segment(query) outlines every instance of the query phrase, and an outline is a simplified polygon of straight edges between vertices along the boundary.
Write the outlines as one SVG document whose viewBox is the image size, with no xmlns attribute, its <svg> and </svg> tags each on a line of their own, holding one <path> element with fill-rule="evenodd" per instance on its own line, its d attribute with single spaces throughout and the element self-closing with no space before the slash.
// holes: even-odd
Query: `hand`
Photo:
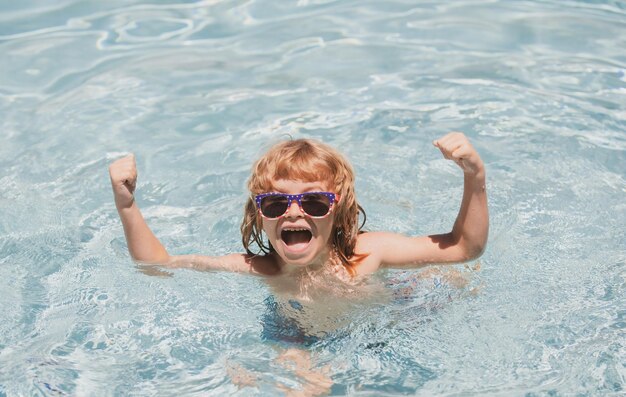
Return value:
<svg viewBox="0 0 626 397">
<path fill-rule="evenodd" d="M 134 196 L 133 194 L 136 186 L 137 176 L 137 172 L 134 154 L 130 154 L 123 158 L 117 160 L 110 165 L 109 170 L 116 205 L 118 209 L 128 208 L 134 203 Z"/>
<path fill-rule="evenodd" d="M 463 133 L 457 132 L 452 132 L 434 141 L 433 140 L 433 145 L 439 148 L 445 158 L 453 161 L 458 164 L 465 174 L 476 176 L 480 174 L 484 174 L 484 166 L 482 160 L 477 152 Z"/>
</svg>

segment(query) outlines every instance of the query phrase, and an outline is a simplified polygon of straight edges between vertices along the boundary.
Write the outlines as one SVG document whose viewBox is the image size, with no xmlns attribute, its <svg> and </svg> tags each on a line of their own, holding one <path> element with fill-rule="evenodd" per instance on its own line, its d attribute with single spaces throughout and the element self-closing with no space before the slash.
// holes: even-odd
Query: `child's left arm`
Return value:
<svg viewBox="0 0 626 397">
<path fill-rule="evenodd" d="M 453 132 L 432 143 L 440 149 L 444 157 L 457 163 L 464 173 L 464 188 L 461 206 L 451 233 L 451 241 L 459 244 L 467 261 L 481 255 L 487 243 L 489 223 L 486 189 L 486 178 L 484 164 L 478 153 L 463 133 Z"/>
<path fill-rule="evenodd" d="M 389 267 L 415 267 L 427 264 L 440 263 L 456 263 L 471 260 L 481 255 L 487 243 L 489 221 L 485 180 L 485 169 L 481 158 L 464 134 L 458 132 L 454 132 L 432 142 L 440 150 L 444 157 L 457 163 L 464 173 L 464 188 L 461 206 L 453 227 L 449 233 L 418 237 L 410 237 L 392 233 L 375 232 L 360 234 L 355 252 L 369 253 L 373 258 L 367 262 Z M 366 273 L 369 269 L 363 269 Z"/>
</svg>

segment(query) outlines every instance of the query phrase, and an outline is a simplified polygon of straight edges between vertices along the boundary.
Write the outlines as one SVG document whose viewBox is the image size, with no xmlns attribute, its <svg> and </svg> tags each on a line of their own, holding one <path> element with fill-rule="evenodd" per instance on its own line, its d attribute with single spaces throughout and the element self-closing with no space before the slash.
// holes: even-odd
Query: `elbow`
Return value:
<svg viewBox="0 0 626 397">
<path fill-rule="evenodd" d="M 486 241 L 482 242 L 467 244 L 463 244 L 462 249 L 462 262 L 474 260 L 480 257 L 484 252 L 486 248 Z"/>
<path fill-rule="evenodd" d="M 480 244 L 482 245 L 477 245 L 467 250 L 467 261 L 473 260 L 477 259 L 482 256 L 486 248 L 486 244 Z"/>
<path fill-rule="evenodd" d="M 163 265 L 167 264 L 171 261 L 171 257 L 165 248 L 158 242 L 151 244 L 128 244 L 128 251 L 133 261 L 137 263 L 149 265 Z"/>
<path fill-rule="evenodd" d="M 131 257 L 133 261 L 137 264 L 146 265 L 168 265 L 172 262 L 172 258 L 168 255 L 160 255 L 156 256 L 152 255 L 144 255 L 131 253 Z"/>
<path fill-rule="evenodd" d="M 443 262 L 448 263 L 454 263 L 465 262 L 477 259 L 484 253 L 487 243 L 487 238 L 473 239 L 467 239 L 460 236 L 455 236 L 454 233 L 443 234 L 431 237 L 433 241 L 437 243 L 441 249 L 445 252 Z"/>
<path fill-rule="evenodd" d="M 488 238 L 488 229 L 479 230 L 472 233 L 468 233 L 455 236 L 454 231 L 452 234 L 452 238 L 458 250 L 458 252 L 462 262 L 478 259 L 483 254 L 486 249 Z"/>
</svg>

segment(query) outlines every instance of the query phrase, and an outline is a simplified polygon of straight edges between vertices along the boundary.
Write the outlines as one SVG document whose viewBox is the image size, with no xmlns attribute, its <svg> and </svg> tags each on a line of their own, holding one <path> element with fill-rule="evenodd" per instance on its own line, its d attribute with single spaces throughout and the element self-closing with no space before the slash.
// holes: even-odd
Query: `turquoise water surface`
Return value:
<svg viewBox="0 0 626 397">
<path fill-rule="evenodd" d="M 0 396 L 290 395 L 289 390 L 350 396 L 619 396 L 626 390 L 626 5 L 625 1 L 402 1 L 245 0 L 167 1 L 1 1 L 0 10 Z M 155 275 L 135 266 L 129 258 L 109 186 L 107 164 L 127 152 L 135 152 L 140 171 L 137 198 L 151 227 L 173 254 L 242 252 L 239 231 L 250 165 L 270 144 L 290 136 L 318 138 L 342 150 L 357 172 L 357 194 L 368 215 L 367 230 L 387 230 L 414 235 L 445 232 L 451 228 L 462 196 L 462 173 L 429 143 L 452 129 L 466 132 L 483 157 L 487 168 L 491 223 L 489 246 L 480 261 L 409 271 L 387 271 L 362 282 L 363 301 L 342 304 L 340 316 L 324 318 L 339 330 L 303 349 L 311 356 L 311 372 L 326 374 L 332 384 L 313 392 L 305 375 L 278 362 L 286 347 L 265 340 L 262 334 L 271 293 L 262 280 L 237 274 L 177 270 Z M 244 385 L 235 378 L 250 373 L 255 381 Z"/>
</svg>

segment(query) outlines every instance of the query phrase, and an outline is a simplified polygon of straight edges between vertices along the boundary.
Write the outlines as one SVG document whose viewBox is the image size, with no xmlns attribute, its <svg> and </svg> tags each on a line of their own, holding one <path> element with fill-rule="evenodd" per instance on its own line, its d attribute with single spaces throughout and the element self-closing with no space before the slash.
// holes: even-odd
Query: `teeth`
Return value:
<svg viewBox="0 0 626 397">
<path fill-rule="evenodd" d="M 308 229 L 304 228 L 286 228 L 282 230 L 289 231 L 308 231 Z"/>
</svg>

